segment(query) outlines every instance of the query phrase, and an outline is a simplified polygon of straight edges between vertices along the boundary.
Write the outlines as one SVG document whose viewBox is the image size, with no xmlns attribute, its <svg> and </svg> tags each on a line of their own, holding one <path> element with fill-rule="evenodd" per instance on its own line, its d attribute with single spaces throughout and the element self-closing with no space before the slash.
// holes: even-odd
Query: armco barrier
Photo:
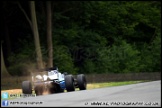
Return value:
<svg viewBox="0 0 162 108">
<path fill-rule="evenodd" d="M 92 83 L 103 82 L 109 82 L 124 81 L 129 81 L 144 80 L 153 80 L 151 81 L 156 80 L 161 80 L 161 72 L 150 72 L 152 73 L 148 72 L 143 72 L 141 73 L 123 73 L 125 74 L 121 73 L 118 73 L 114 74 L 116 73 L 101 74 L 87 74 L 86 77 L 88 83 Z"/>
</svg>

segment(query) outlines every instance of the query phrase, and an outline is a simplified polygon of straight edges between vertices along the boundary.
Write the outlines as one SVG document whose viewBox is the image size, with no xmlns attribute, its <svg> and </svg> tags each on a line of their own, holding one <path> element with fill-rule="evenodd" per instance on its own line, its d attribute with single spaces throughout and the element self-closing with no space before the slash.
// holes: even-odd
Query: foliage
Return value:
<svg viewBox="0 0 162 108">
<path fill-rule="evenodd" d="M 68 47 L 61 45 L 63 46 L 59 45 L 61 46 L 55 46 L 54 49 L 54 58 L 53 62 L 54 60 L 54 65 L 58 67 L 60 72 L 66 72 L 70 74 L 76 74 L 77 72 L 77 68 L 74 67 L 73 60 L 71 57 L 71 55 L 70 55 Z"/>
<path fill-rule="evenodd" d="M 105 72 L 110 73 L 108 72 L 118 73 L 135 72 L 139 72 L 140 65 L 139 62 L 140 58 L 139 56 L 140 52 L 134 48 L 129 44 L 122 40 L 121 39 L 120 43 L 119 43 L 115 45 L 115 44 L 111 47 L 107 48 L 109 47 L 102 49 L 100 49 L 99 54 L 99 58 L 97 63 L 98 63 L 99 70 L 101 70 L 101 72 Z"/>
<path fill-rule="evenodd" d="M 28 43 L 30 42 L 23 40 L 25 41 L 20 42 L 22 46 L 23 46 L 25 47 L 21 47 L 15 52 L 17 53 L 12 53 L 12 56 L 11 54 L 9 58 L 8 56 L 8 60 L 10 64 L 9 65 L 8 69 L 11 75 L 16 75 L 14 76 L 21 75 L 30 75 L 30 72 L 35 69 L 36 69 L 36 65 L 35 60 L 36 57 L 35 54 L 36 56 L 34 46 L 33 44 L 35 43 Z"/>
<path fill-rule="evenodd" d="M 161 71 L 161 6 L 161 2 L 157 1 L 132 1 L 128 2 L 124 1 L 71 1 L 67 2 L 63 1 L 53 1 L 52 4 L 53 16 L 52 21 L 53 31 L 52 29 L 53 37 L 53 54 L 54 58 L 53 60 L 54 64 L 58 66 L 60 71 L 76 74 L 79 73 L 118 73 L 141 72 L 150 72 Z M 35 48 L 33 44 L 34 43 L 32 33 L 26 19 L 25 18 L 14 2 L 3 2 L 3 8 L 5 11 L 2 15 L 6 17 L 7 22 L 2 24 L 7 24 L 9 31 L 10 40 L 12 43 L 12 55 L 7 56 L 7 59 L 10 64 L 8 67 L 14 74 L 23 67 L 23 64 L 28 65 L 29 62 L 35 63 L 36 59 L 34 51 Z M 44 63 L 47 59 L 47 54 L 46 25 L 46 14 L 44 14 L 45 8 L 44 2 L 36 2 L 36 9 L 38 25 L 40 37 L 40 41 L 42 49 Z M 24 9 L 29 15 L 29 9 L 26 3 L 19 2 Z M 2 39 L 3 39 L 7 47 L 7 42 L 4 35 Z M 19 17 L 15 16 L 14 12 L 21 16 L 21 21 Z M 6 28 L 4 30 L 4 34 L 6 34 Z M 7 53 L 6 49 L 3 53 Z M 22 23 L 16 23 L 20 21 Z"/>
<path fill-rule="evenodd" d="M 142 49 L 141 54 L 141 60 L 140 62 L 143 67 L 141 71 L 145 71 L 143 72 L 149 71 L 147 72 L 156 71 L 161 71 L 161 49 L 160 51 L 161 47 L 161 36 L 159 33 L 155 38 L 151 44 L 150 42 L 150 45 L 145 44 Z"/>
</svg>

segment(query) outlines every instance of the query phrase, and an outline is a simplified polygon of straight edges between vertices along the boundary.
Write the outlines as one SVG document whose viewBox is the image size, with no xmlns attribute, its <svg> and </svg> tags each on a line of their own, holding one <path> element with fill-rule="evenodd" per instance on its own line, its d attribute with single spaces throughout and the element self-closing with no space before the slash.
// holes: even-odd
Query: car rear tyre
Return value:
<svg viewBox="0 0 162 108">
<path fill-rule="evenodd" d="M 22 84 L 22 92 L 25 94 L 32 94 L 32 86 L 30 81 L 23 81 Z"/>
<path fill-rule="evenodd" d="M 80 90 L 86 90 L 86 88 L 87 84 L 86 79 L 84 74 L 79 74 L 81 75 L 77 75 L 77 80 L 78 86 Z"/>
<path fill-rule="evenodd" d="M 65 84 L 67 92 L 75 91 L 75 88 L 74 79 L 72 75 L 66 75 L 65 78 Z"/>
</svg>

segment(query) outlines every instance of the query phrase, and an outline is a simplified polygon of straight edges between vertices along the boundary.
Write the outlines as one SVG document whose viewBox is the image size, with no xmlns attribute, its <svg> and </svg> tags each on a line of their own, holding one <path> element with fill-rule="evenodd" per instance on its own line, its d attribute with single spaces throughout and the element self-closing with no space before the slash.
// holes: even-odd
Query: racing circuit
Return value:
<svg viewBox="0 0 162 108">
<path fill-rule="evenodd" d="M 161 106 L 161 80 L 157 81 L 156 81 L 141 83 L 128 85 L 122 86 L 118 86 L 102 88 L 95 89 L 89 90 L 78 91 L 68 92 L 53 94 L 43 95 L 35 97 L 20 98 L 11 100 L 9 100 L 9 108 L 10 106 L 15 107 L 23 107 L 21 106 L 28 107 L 30 106 L 35 107 L 43 107 L 41 106 L 48 107 L 106 107 L 111 106 L 109 107 L 118 106 L 132 106 L 136 107 L 140 106 L 153 107 L 157 107 Z M 10 102 L 15 103 L 17 104 L 15 104 L 11 105 Z M 35 103 L 41 102 L 41 104 L 37 104 Z M 19 105 L 18 103 L 15 102 L 19 102 Z"/>
</svg>

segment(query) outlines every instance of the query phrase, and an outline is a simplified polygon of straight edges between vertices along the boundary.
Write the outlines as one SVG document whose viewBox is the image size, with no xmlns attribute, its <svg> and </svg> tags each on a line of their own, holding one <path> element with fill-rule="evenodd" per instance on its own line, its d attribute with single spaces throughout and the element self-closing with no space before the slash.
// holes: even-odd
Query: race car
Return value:
<svg viewBox="0 0 162 108">
<path fill-rule="evenodd" d="M 75 88 L 79 88 L 79 90 L 86 90 L 87 83 L 86 78 L 84 74 L 73 75 L 71 74 L 67 74 L 67 72 L 62 73 L 58 71 L 58 68 L 47 68 L 49 69 L 40 70 L 42 71 L 32 73 L 32 77 L 31 80 L 33 81 L 23 81 L 22 84 L 22 93 L 25 94 L 32 94 L 32 91 L 35 91 L 35 94 L 38 95 L 42 95 L 45 91 L 49 91 L 49 93 L 59 93 L 64 92 L 65 89 L 68 92 L 75 91 Z"/>
</svg>

